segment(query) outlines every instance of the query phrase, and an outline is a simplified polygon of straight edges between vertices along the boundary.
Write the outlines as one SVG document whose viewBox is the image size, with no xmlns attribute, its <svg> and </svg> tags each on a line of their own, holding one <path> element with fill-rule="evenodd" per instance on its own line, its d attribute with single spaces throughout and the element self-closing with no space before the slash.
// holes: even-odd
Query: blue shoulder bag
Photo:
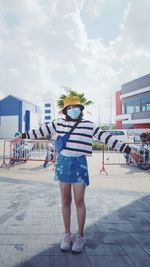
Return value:
<svg viewBox="0 0 150 267">
<path fill-rule="evenodd" d="M 66 146 L 67 141 L 68 141 L 71 134 L 79 123 L 81 121 L 77 121 L 74 125 L 69 132 L 69 133 L 64 134 L 63 136 L 59 135 L 57 137 L 55 143 L 55 148 L 57 153 L 60 153 Z"/>
</svg>

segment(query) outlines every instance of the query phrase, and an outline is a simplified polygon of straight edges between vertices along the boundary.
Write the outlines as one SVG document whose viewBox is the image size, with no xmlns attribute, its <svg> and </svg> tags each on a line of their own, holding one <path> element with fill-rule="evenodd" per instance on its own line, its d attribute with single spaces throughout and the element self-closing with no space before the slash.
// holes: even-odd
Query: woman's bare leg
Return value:
<svg viewBox="0 0 150 267">
<path fill-rule="evenodd" d="M 85 185 L 81 184 L 74 184 L 73 186 L 74 198 L 76 207 L 78 223 L 78 234 L 81 236 L 83 236 L 84 227 L 86 215 L 86 209 L 84 201 Z"/>
<path fill-rule="evenodd" d="M 71 214 L 71 203 L 72 199 L 71 192 L 71 184 L 67 184 L 62 182 L 59 183 L 60 187 L 62 203 L 62 213 L 64 222 L 65 230 L 66 233 L 70 233 Z"/>
</svg>

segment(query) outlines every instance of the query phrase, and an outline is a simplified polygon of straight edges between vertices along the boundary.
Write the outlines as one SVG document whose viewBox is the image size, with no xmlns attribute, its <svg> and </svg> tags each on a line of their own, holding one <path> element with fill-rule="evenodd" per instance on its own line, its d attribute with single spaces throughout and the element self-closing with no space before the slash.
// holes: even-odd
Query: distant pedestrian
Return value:
<svg viewBox="0 0 150 267">
<path fill-rule="evenodd" d="M 46 168 L 49 161 L 53 161 L 54 159 L 54 145 L 52 143 L 48 143 L 47 146 L 47 150 L 45 160 L 43 166 L 45 168 Z"/>
<path fill-rule="evenodd" d="M 135 133 L 134 132 L 132 134 L 133 138 L 133 142 L 134 144 L 136 140 L 135 136 Z"/>
<path fill-rule="evenodd" d="M 21 138 L 28 138 L 35 139 L 56 133 L 61 136 L 65 136 L 68 134 L 65 145 L 59 153 L 57 157 L 56 168 L 56 176 L 59 182 L 62 202 L 62 212 L 65 230 L 65 234 L 59 248 L 63 251 L 69 251 L 70 249 L 74 252 L 81 252 L 85 246 L 86 242 L 84 235 L 84 228 L 86 216 L 86 209 L 84 199 L 85 188 L 89 185 L 89 176 L 86 156 L 90 156 L 92 153 L 92 141 L 93 137 L 107 145 L 114 150 L 130 154 L 135 160 L 139 160 L 141 156 L 132 149 L 126 144 L 115 139 L 108 133 L 102 130 L 98 127 L 94 126 L 93 122 L 83 119 L 83 113 L 84 107 L 78 96 L 67 96 L 65 97 L 62 110 L 64 117 L 43 126 L 36 130 L 31 130 L 21 135 Z M 70 226 L 71 222 L 71 212 L 72 190 L 73 188 L 74 197 L 76 208 L 78 224 L 78 231 L 71 248 L 72 238 Z"/>
</svg>

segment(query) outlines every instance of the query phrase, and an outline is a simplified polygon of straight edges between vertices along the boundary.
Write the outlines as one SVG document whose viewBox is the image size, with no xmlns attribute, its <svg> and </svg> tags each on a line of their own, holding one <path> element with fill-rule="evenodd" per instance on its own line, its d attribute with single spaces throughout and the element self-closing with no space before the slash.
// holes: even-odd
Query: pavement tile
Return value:
<svg viewBox="0 0 150 267">
<path fill-rule="evenodd" d="M 22 235 L 16 234 L 17 235 L 13 234 L 15 235 L 9 234 L 0 234 L 0 245 L 8 245 L 23 244 L 21 245 L 25 244 L 25 243 L 27 237 L 26 235 Z"/>
<path fill-rule="evenodd" d="M 26 241 L 25 248 L 26 246 L 25 255 L 25 260 L 28 260 L 38 255 L 39 256 L 41 256 L 43 251 L 44 251 L 45 247 L 44 236 L 40 235 L 28 235 Z"/>
<path fill-rule="evenodd" d="M 108 232 L 111 231 L 109 232 L 120 231 L 118 232 L 122 231 L 120 232 L 126 232 L 126 229 L 124 224 L 118 223 L 103 223 L 104 231 Z"/>
<path fill-rule="evenodd" d="M 52 211 L 49 213 L 48 213 L 44 211 L 45 212 L 39 212 L 41 213 L 37 212 L 33 211 L 35 212 L 29 211 L 27 209 L 26 218 L 26 219 L 31 218 L 31 217 L 39 219 L 40 218 L 48 218 L 46 219 L 54 218 L 54 215 Z"/>
<path fill-rule="evenodd" d="M 128 256 L 115 256 L 117 257 L 111 256 L 88 256 L 89 258 L 89 262 L 90 260 L 91 267 L 135 267 L 135 266 L 129 258 Z"/>
<path fill-rule="evenodd" d="M 1 266 L 3 261 L 5 249 L 7 247 L 4 245 L 0 245 L 0 266 Z"/>
<path fill-rule="evenodd" d="M 37 255 L 30 259 L 26 259 L 23 265 L 18 265 L 14 267 L 39 267 L 37 266 L 42 267 L 56 267 L 57 265 L 55 265 L 56 263 L 56 257 L 54 256 L 41 256 Z M 62 264 L 57 266 L 61 266 L 65 263 L 65 262 L 61 259 Z"/>
<path fill-rule="evenodd" d="M 102 239 L 103 241 L 103 243 L 113 244 L 128 243 L 134 243 L 136 242 L 132 236 L 131 237 L 130 233 L 125 232 L 113 231 L 114 232 L 109 231 L 108 232 L 104 232 L 104 235 Z"/>
<path fill-rule="evenodd" d="M 144 243 L 140 244 L 141 248 L 145 249 L 144 250 L 148 255 L 149 257 L 150 255 L 150 242 L 146 242 L 148 243 Z"/>
<path fill-rule="evenodd" d="M 41 255 L 44 255 L 42 256 L 47 255 L 45 256 L 50 255 L 56 255 L 61 256 L 59 255 L 64 256 L 65 256 L 70 253 L 72 252 L 62 252 L 60 249 L 60 244 L 54 244 L 56 245 L 52 244 L 45 244 L 45 250 L 42 251 Z"/>
<path fill-rule="evenodd" d="M 98 233 L 104 231 L 105 231 L 104 225 L 101 221 L 97 220 L 95 224 L 96 224 L 96 226 L 98 229 Z"/>
<path fill-rule="evenodd" d="M 48 234 L 44 235 L 44 240 L 46 245 L 50 244 L 50 245 L 54 244 L 52 245 L 60 244 L 61 241 L 64 235 L 64 233 L 62 234 L 63 233 L 59 234 L 54 233 L 52 234 Z"/>
<path fill-rule="evenodd" d="M 0 235 L 6 232 L 7 226 L 6 224 L 0 224 Z"/>
<path fill-rule="evenodd" d="M 147 203 L 144 199 L 139 201 L 141 202 L 141 203 L 143 207 L 142 211 L 148 212 L 149 211 L 150 213 L 150 207 L 149 203 Z"/>
<path fill-rule="evenodd" d="M 88 226 L 88 227 L 85 228 L 84 232 L 87 233 L 99 233 L 100 231 L 98 225 L 96 223 L 92 223 L 94 224 Z"/>
<path fill-rule="evenodd" d="M 106 252 L 106 255 L 111 256 L 123 256 L 127 255 L 126 251 L 124 250 L 121 244 L 105 244 L 103 245 Z"/>
<path fill-rule="evenodd" d="M 132 235 L 132 236 L 136 242 L 136 243 L 140 243 L 144 244 L 145 243 L 149 243 L 150 241 L 150 232 L 136 232 L 138 233 L 135 232 L 130 234 Z"/>
<path fill-rule="evenodd" d="M 58 234 L 63 234 L 64 232 L 64 225 L 62 224 L 55 224 L 55 230 L 56 228 L 55 232 Z M 71 227 L 72 231 L 77 228 L 73 227 L 72 228 Z"/>
<path fill-rule="evenodd" d="M 91 267 L 91 265 L 89 259 L 85 253 L 84 252 L 77 254 L 67 255 L 67 257 L 65 257 L 67 260 L 67 264 L 66 266 L 64 265 L 63 267 L 83 267 L 83 266 L 87 267 Z"/>
<path fill-rule="evenodd" d="M 139 245 L 135 244 L 122 244 L 123 247 L 132 261 L 135 265 L 137 267 L 142 267 L 140 266 L 149 267 L 150 265 L 150 258 L 147 254 Z"/>
<path fill-rule="evenodd" d="M 148 235 L 150 231 L 150 222 L 146 221 L 145 221 L 138 223 L 133 223 L 132 225 L 132 229 L 131 227 L 130 232 L 140 232 L 138 233 L 142 232 L 146 232 Z M 128 229 L 129 231 L 129 228 Z"/>
<path fill-rule="evenodd" d="M 89 255 L 94 255 L 98 256 L 107 255 L 106 251 L 103 244 L 99 243 L 98 244 L 95 240 L 91 241 L 93 240 L 89 241 L 88 240 L 85 248 L 85 250 L 88 256 Z"/>
<path fill-rule="evenodd" d="M 8 225 L 6 229 L 6 233 L 9 234 L 36 234 L 41 233 L 40 230 L 40 229 L 39 225 L 21 225 L 21 228 L 20 225 Z M 44 230 L 43 231 L 44 233 Z"/>
<path fill-rule="evenodd" d="M 75 255 L 70 252 L 66 253 L 62 253 L 59 248 L 61 240 L 64 234 L 64 229 L 61 211 L 61 203 L 58 185 L 37 183 L 32 181 L 12 179 L 8 181 L 0 180 L 1 185 L 0 194 L 0 267 L 74 267 L 106 267 L 122 267 L 126 266 L 131 267 L 150 266 L 150 212 L 150 196 L 146 193 L 96 188 L 86 189 L 87 218 L 85 226 L 85 235 L 87 242 L 85 249 L 81 254 Z M 75 205 L 73 201 L 72 208 L 72 221 L 71 225 L 72 233 L 75 234 L 77 230 L 77 222 Z"/>
<path fill-rule="evenodd" d="M 3 259 L 1 265 L 3 267 L 14 267 L 18 265 L 18 264 L 20 265 L 18 266 L 23 265 L 23 261 L 25 249 L 24 245 L 20 244 L 15 244 L 17 245 L 6 245 Z"/>
<path fill-rule="evenodd" d="M 70 267 L 68 266 L 75 267 L 81 267 L 85 266 L 87 267 L 91 267 L 87 258 L 85 255 L 72 255 L 69 254 L 65 255 L 59 255 L 59 258 L 58 255 L 38 256 L 36 256 L 29 260 L 25 262 L 24 267 L 36 267 L 38 266 L 43 267 L 41 266 L 48 267 L 59 267 L 57 266 L 66 267 Z M 18 267 L 22 267 L 20 266 L 15 266 Z"/>
</svg>

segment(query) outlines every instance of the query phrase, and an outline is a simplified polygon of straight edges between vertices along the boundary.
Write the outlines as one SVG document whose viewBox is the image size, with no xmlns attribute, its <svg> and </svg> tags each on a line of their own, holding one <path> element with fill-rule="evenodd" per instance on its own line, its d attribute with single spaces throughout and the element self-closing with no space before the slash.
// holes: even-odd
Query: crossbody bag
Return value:
<svg viewBox="0 0 150 267">
<path fill-rule="evenodd" d="M 81 121 L 77 121 L 74 125 L 70 130 L 69 132 L 64 134 L 63 136 L 59 135 L 57 137 L 55 141 L 55 148 L 57 153 L 60 153 L 66 146 L 67 141 L 68 141 L 70 136 L 76 127 L 79 123 Z"/>
</svg>

